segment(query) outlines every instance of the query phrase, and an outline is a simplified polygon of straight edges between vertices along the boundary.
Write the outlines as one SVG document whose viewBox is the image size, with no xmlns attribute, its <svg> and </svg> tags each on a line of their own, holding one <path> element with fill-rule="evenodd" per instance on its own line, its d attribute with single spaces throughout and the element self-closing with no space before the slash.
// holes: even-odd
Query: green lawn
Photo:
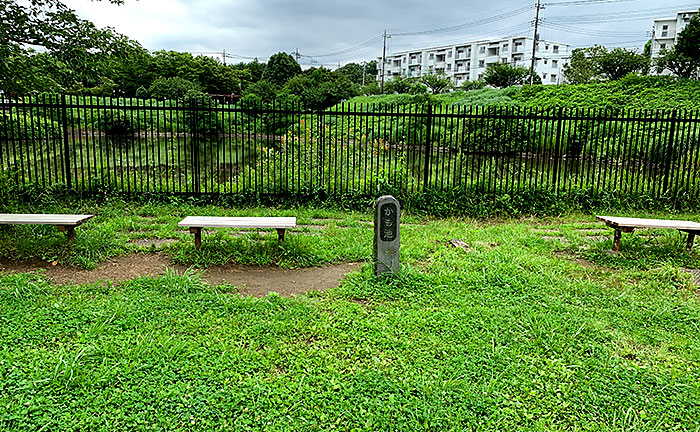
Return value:
<svg viewBox="0 0 700 432">
<path fill-rule="evenodd" d="M 201 267 L 229 262 L 298 267 L 359 260 L 367 263 L 337 288 L 289 299 L 272 294 L 260 299 L 241 297 L 232 286 L 210 286 L 200 280 L 197 270 L 117 284 L 57 286 L 36 273 L 0 276 L 0 430 L 281 430 L 640 430 L 700 430 L 700 294 L 682 268 L 700 268 L 700 246 L 691 255 L 684 251 L 685 238 L 672 231 L 640 231 L 622 236 L 622 254 L 609 255 L 612 234 L 589 215 L 572 214 L 560 218 L 505 220 L 434 219 L 418 215 L 402 216 L 402 273 L 392 280 L 376 280 L 371 273 L 372 234 L 369 213 L 307 208 L 291 209 L 196 207 L 187 204 L 175 205 L 82 202 L 76 205 L 6 208 L 2 211 L 95 212 L 98 216 L 76 231 L 76 244 L 70 249 L 55 228 L 31 226 L 0 227 L 0 256 L 15 259 L 35 259 L 91 267 L 114 255 L 151 252 L 128 241 L 133 238 L 175 238 L 180 240 L 161 249 L 177 263 Z M 300 223 L 326 226 L 313 232 L 310 226 L 289 234 L 283 248 L 276 245 L 276 236 L 255 233 L 235 238 L 225 229 L 205 236 L 201 253 L 195 253 L 190 234 L 177 230 L 177 220 L 187 214 L 230 215 L 296 215 Z M 466 241 L 472 251 L 449 246 L 451 238 Z M 699 220 L 698 214 L 671 216 Z"/>
</svg>

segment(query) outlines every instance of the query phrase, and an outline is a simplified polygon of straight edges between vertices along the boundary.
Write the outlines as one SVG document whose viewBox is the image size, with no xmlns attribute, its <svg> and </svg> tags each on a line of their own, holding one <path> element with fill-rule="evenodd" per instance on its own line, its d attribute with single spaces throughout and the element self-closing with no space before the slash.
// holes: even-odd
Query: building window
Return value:
<svg viewBox="0 0 700 432">
<path fill-rule="evenodd" d="M 546 66 L 548 63 L 548 59 L 544 59 L 544 61 L 543 61 Z"/>
<path fill-rule="evenodd" d="M 558 45 L 554 45 L 553 48 L 553 53 L 555 53 L 555 54 L 559 53 L 559 47 Z"/>
<path fill-rule="evenodd" d="M 507 43 L 503 44 L 502 49 L 503 51 L 507 52 L 509 47 L 509 45 L 510 44 Z"/>
<path fill-rule="evenodd" d="M 450 71 L 451 69 L 452 64 L 451 66 L 451 64 L 447 64 L 447 70 Z"/>
<path fill-rule="evenodd" d="M 449 51 L 447 54 L 447 58 L 451 58 L 452 56 L 452 51 Z"/>
<path fill-rule="evenodd" d="M 483 60 L 479 60 L 479 67 L 482 67 L 482 69 L 485 65 L 485 61 Z"/>
<path fill-rule="evenodd" d="M 506 58 L 502 58 L 501 61 L 501 63 L 505 63 L 504 64 L 508 62 L 508 59 Z"/>
<path fill-rule="evenodd" d="M 545 50 L 549 50 L 549 45 L 545 45 Z"/>
<path fill-rule="evenodd" d="M 558 66 L 558 61 L 556 60 L 552 60 L 552 67 L 555 68 Z"/>
<path fill-rule="evenodd" d="M 551 77 L 550 82 L 555 83 L 556 83 L 556 76 L 557 78 L 556 74 L 552 74 Z"/>
<path fill-rule="evenodd" d="M 486 48 L 487 47 L 484 46 L 480 47 L 479 52 L 480 54 L 484 54 L 486 52 Z"/>
<path fill-rule="evenodd" d="M 661 43 L 660 45 L 660 49 L 662 49 L 662 50 L 666 48 L 666 44 L 665 43 Z"/>
<path fill-rule="evenodd" d="M 434 58 L 434 54 L 432 53 L 430 54 L 429 55 L 429 60 L 433 60 Z"/>
<path fill-rule="evenodd" d="M 548 74 L 547 73 L 543 73 L 542 76 L 543 80 L 546 80 Z"/>
</svg>

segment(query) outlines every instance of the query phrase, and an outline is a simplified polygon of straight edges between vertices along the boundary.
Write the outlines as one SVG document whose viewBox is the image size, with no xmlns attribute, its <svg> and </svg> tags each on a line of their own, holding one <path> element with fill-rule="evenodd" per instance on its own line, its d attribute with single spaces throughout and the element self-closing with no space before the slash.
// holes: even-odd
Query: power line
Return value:
<svg viewBox="0 0 700 432">
<path fill-rule="evenodd" d="M 344 54 L 352 52 L 366 47 L 371 46 L 382 40 L 382 33 L 369 39 L 341 50 L 329 53 L 321 54 L 309 55 L 309 57 L 330 57 Z"/>
<path fill-rule="evenodd" d="M 399 37 L 423 35 L 427 35 L 439 33 L 452 32 L 474 27 L 478 27 L 487 24 L 516 16 L 532 10 L 534 6 L 527 6 L 496 15 L 481 19 L 469 22 L 443 27 L 419 31 L 392 33 L 390 36 Z"/>
<path fill-rule="evenodd" d="M 598 13 L 585 15 L 575 15 L 553 16 L 546 19 L 561 23 L 588 23 L 611 22 L 628 21 L 653 17 L 659 14 L 676 12 L 679 8 L 690 7 L 689 5 L 680 5 L 673 7 L 663 7 L 659 8 L 643 9 L 631 11 L 610 12 L 605 14 Z"/>
<path fill-rule="evenodd" d="M 544 3 L 545 6 L 563 6 L 584 5 L 594 4 L 609 3 L 618 3 L 635 1 L 637 0 L 573 0 L 569 1 L 565 1 L 553 2 Z"/>
<path fill-rule="evenodd" d="M 552 23 L 545 21 L 540 24 L 544 27 L 565 32 L 585 35 L 605 37 L 635 36 L 639 37 L 645 35 L 651 36 L 648 32 L 644 31 L 629 32 L 619 31 L 612 31 L 597 29 L 589 29 L 554 23 Z"/>
</svg>

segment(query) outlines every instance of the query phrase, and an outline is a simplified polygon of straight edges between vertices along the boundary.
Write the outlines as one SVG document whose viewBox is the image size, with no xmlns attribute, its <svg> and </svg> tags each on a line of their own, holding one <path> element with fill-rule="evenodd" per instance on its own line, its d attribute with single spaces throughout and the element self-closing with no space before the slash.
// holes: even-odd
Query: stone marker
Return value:
<svg viewBox="0 0 700 432">
<path fill-rule="evenodd" d="M 400 226 L 400 204 L 392 195 L 380 196 L 376 201 L 374 227 L 374 253 L 375 275 L 398 272 L 399 268 L 399 248 Z"/>
</svg>

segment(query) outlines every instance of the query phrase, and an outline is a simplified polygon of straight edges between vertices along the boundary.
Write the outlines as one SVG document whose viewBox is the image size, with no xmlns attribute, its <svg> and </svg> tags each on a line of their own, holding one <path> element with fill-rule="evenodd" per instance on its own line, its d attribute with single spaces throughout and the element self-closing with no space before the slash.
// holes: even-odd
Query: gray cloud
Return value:
<svg viewBox="0 0 700 432">
<path fill-rule="evenodd" d="M 333 64 L 375 58 L 381 54 L 381 39 L 376 37 L 386 28 L 393 34 L 432 29 L 472 22 L 522 8 L 534 6 L 534 0 L 513 0 L 504 2 L 439 0 L 431 2 L 412 0 L 398 2 L 383 0 L 368 1 L 272 0 L 139 0 L 126 0 L 124 7 L 83 0 L 65 0 L 82 17 L 92 20 L 99 26 L 111 26 L 152 50 L 219 51 L 225 49 L 231 53 L 263 59 L 278 51 L 290 52 L 298 48 L 303 55 L 313 56 L 336 52 L 373 38 L 372 43 L 341 55 L 313 57 L 304 57 L 304 61 Z M 676 10 L 689 9 L 690 5 L 682 0 L 660 4 L 654 0 L 615 0 L 611 2 L 577 5 L 549 5 L 542 11 L 543 25 L 540 32 L 541 38 L 582 46 L 597 44 L 641 48 L 646 40 L 654 18 L 672 16 Z M 395 36 L 389 39 L 388 51 L 399 51 L 413 47 L 492 37 L 532 35 L 533 8 L 521 14 L 453 32 L 443 32 L 427 35 Z M 596 16 L 603 17 L 602 21 L 561 24 L 568 17 L 575 21 L 580 15 L 589 21 Z M 614 17 L 615 21 L 605 21 L 606 16 Z"/>
</svg>

